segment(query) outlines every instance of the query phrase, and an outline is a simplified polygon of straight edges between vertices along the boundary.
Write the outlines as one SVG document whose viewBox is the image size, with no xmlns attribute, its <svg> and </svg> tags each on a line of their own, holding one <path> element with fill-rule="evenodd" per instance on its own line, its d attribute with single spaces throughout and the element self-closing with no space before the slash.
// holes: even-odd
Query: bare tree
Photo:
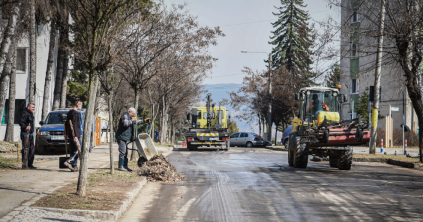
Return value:
<svg viewBox="0 0 423 222">
<path fill-rule="evenodd" d="M 12 46 L 11 51 L 15 53 L 13 53 L 12 62 L 12 68 L 10 76 L 9 93 L 9 106 L 7 120 L 7 125 L 6 130 L 5 137 L 4 141 L 9 142 L 13 142 L 14 140 L 14 133 L 15 109 L 16 83 L 16 38 L 12 44 Z"/>
<path fill-rule="evenodd" d="M 381 61 L 381 65 L 389 77 L 388 79 L 398 86 L 398 90 L 406 90 L 416 113 L 419 123 L 419 128 L 423 130 L 423 108 L 422 95 L 418 78 L 421 73 L 421 66 L 423 54 L 423 2 L 418 0 L 411 0 L 407 1 L 399 0 L 391 0 L 386 2 L 386 14 L 383 32 L 381 32 L 384 39 L 383 48 L 383 55 Z M 348 1 L 334 0 L 329 0 L 330 4 L 336 7 L 340 7 L 345 13 L 343 15 L 343 22 L 339 28 L 344 30 L 344 33 L 341 37 L 341 54 L 342 58 L 348 58 L 353 55 L 363 61 L 360 65 L 359 71 L 361 75 L 373 75 L 376 67 L 376 64 L 374 59 L 378 51 L 376 42 L 381 35 L 379 31 L 379 19 L 381 12 L 381 1 L 377 0 Z M 423 162 L 423 131 L 419 131 L 419 139 L 420 161 Z M 360 18 L 358 23 L 349 23 L 350 20 Z"/>
<path fill-rule="evenodd" d="M 81 0 L 69 0 L 67 3 L 74 23 L 70 25 L 74 38 L 74 42 L 72 51 L 76 58 L 86 67 L 86 71 L 89 76 L 89 90 L 87 110 L 85 119 L 81 159 L 77 190 L 78 196 L 85 196 L 86 192 L 88 154 L 88 150 L 90 142 L 90 134 L 93 121 L 93 116 L 95 104 L 94 103 L 99 79 L 98 72 L 107 69 L 120 53 L 121 49 L 116 47 L 115 41 L 122 41 L 124 31 L 132 24 L 132 20 L 138 16 L 139 9 L 143 8 L 144 4 L 142 1 L 130 0 L 105 0 L 101 1 Z"/>
</svg>

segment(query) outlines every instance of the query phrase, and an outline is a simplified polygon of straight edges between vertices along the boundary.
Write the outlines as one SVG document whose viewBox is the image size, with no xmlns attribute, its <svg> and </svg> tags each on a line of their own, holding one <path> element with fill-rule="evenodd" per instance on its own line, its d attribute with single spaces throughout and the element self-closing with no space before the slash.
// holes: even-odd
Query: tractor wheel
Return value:
<svg viewBox="0 0 423 222">
<path fill-rule="evenodd" d="M 350 149 L 340 156 L 338 160 L 338 169 L 341 170 L 350 170 L 352 165 L 353 154 L 353 150 L 351 147 Z"/>
<path fill-rule="evenodd" d="M 187 143 L 187 148 L 189 151 L 193 151 L 193 146 L 189 143 Z"/>
<path fill-rule="evenodd" d="M 294 146 L 293 165 L 296 168 L 306 168 L 308 163 L 308 155 L 307 144 L 303 143 L 300 143 L 301 139 L 301 137 L 297 137 L 299 136 L 295 137 Z"/>
<path fill-rule="evenodd" d="M 329 161 L 330 167 L 338 167 L 338 157 L 333 156 L 329 156 Z"/>
<path fill-rule="evenodd" d="M 289 148 L 288 151 L 288 160 L 289 166 L 293 166 L 293 152 L 291 148 Z"/>
</svg>

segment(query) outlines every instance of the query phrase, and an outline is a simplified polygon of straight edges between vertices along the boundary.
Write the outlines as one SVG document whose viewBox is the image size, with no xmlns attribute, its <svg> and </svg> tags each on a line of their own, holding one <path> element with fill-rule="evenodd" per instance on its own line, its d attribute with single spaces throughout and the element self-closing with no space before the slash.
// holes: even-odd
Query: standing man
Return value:
<svg viewBox="0 0 423 222">
<path fill-rule="evenodd" d="M 35 109 L 35 105 L 31 102 L 27 107 L 21 114 L 19 124 L 21 128 L 21 132 L 22 148 L 22 160 L 24 160 L 25 151 L 24 153 L 24 151 L 26 146 L 28 146 L 27 161 L 28 159 L 28 168 L 31 169 L 35 169 L 37 168 L 33 166 L 35 150 L 33 133 L 34 131 L 34 117 L 33 113 Z M 29 130 L 29 142 L 30 143 L 26 144 L 26 137 Z"/>
<path fill-rule="evenodd" d="M 135 108 L 129 108 L 128 112 L 123 114 L 119 120 L 118 129 L 116 133 L 116 138 L 119 148 L 119 159 L 118 170 L 125 171 L 132 171 L 128 166 L 128 160 L 127 156 L 128 152 L 126 145 L 127 142 L 133 140 L 133 132 L 135 123 L 137 124 L 148 123 L 150 119 L 148 117 L 144 120 L 142 120 L 134 121 L 136 115 L 136 111 Z"/>
<path fill-rule="evenodd" d="M 81 110 L 82 106 L 82 102 L 78 100 L 73 104 L 73 109 L 70 110 L 67 114 L 67 118 L 65 124 L 66 130 L 66 134 L 65 136 L 70 139 L 68 139 L 70 147 L 70 152 L 71 156 L 70 157 L 64 164 L 73 172 L 78 171 L 77 162 L 79 154 L 78 152 L 77 143 L 81 146 L 81 116 L 77 110 Z M 72 127 L 71 129 L 70 124 L 69 119 L 70 121 L 71 119 L 74 132 L 74 134 L 72 134 Z"/>
</svg>

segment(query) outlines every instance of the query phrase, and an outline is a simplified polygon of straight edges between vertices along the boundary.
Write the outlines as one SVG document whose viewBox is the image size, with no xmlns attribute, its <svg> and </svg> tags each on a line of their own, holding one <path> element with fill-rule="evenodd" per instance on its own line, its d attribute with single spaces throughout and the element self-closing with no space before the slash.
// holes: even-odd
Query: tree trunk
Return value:
<svg viewBox="0 0 423 222">
<path fill-rule="evenodd" d="M 100 108 L 99 99 L 100 97 L 101 87 L 98 87 L 97 89 L 95 102 L 96 106 L 95 104 L 95 110 L 94 115 L 96 118 L 99 114 L 98 115 Z"/>
<path fill-rule="evenodd" d="M 173 120 L 172 120 L 171 124 L 172 128 L 172 138 L 171 143 L 174 144 L 175 144 L 175 124 Z"/>
<path fill-rule="evenodd" d="M 278 127 L 276 124 L 275 135 L 275 143 L 274 143 L 276 146 L 277 142 L 277 135 Z"/>
<path fill-rule="evenodd" d="M 49 50 L 47 68 L 45 80 L 44 92 L 43 99 L 42 115 L 41 120 L 44 121 L 49 111 L 50 99 L 50 89 L 51 81 L 52 71 L 54 60 L 54 52 L 56 41 L 56 22 L 53 18 L 51 21 L 50 41 L 49 46 Z"/>
<path fill-rule="evenodd" d="M 20 3 L 13 3 L 8 23 L 4 32 L 3 39 L 0 46 L 0 71 L 2 72 L 4 68 L 4 65 L 7 59 L 11 45 L 15 35 L 17 22 L 20 11 Z M 4 109 L 4 107 L 0 107 L 0 111 Z"/>
<path fill-rule="evenodd" d="M 12 61 L 12 68 L 10 77 L 9 96 L 9 107 L 7 119 L 7 124 L 5 136 L 5 141 L 8 142 L 13 142 L 14 140 L 14 120 L 15 108 L 15 104 L 16 88 L 15 90 L 16 82 L 16 42 L 14 38 L 12 45 L 11 50 L 12 54 L 13 52 Z"/>
<path fill-rule="evenodd" d="M 54 92 L 53 107 L 53 111 L 58 109 L 60 106 L 61 101 L 62 80 L 64 68 L 64 58 L 66 53 L 63 49 L 63 45 L 65 44 L 65 37 L 62 30 L 61 30 L 60 34 L 59 47 L 57 63 L 56 75 Z"/>
<path fill-rule="evenodd" d="M 113 174 L 114 174 L 114 166 L 113 147 L 113 119 L 112 108 L 113 100 L 112 102 L 114 91 L 113 93 L 113 89 L 112 89 L 109 94 L 108 104 L 109 112 L 109 131 L 110 129 L 109 136 L 110 140 L 109 141 L 110 162 L 110 173 Z"/>
<path fill-rule="evenodd" d="M 66 109 L 66 104 L 67 84 L 68 69 L 69 59 L 69 55 L 67 51 L 68 50 L 64 50 L 63 59 L 63 68 L 61 85 L 61 89 L 60 108 L 64 109 L 65 107 Z M 67 18 L 65 21 L 64 28 L 65 28 L 63 32 L 64 38 L 64 44 L 66 44 L 62 47 L 67 47 L 69 42 L 69 25 L 68 27 L 69 21 L 69 16 L 67 16 Z M 99 87 L 98 87 L 99 89 L 101 88 Z"/>
<path fill-rule="evenodd" d="M 78 180 L 77 193 L 78 196 L 85 196 L 86 194 L 87 170 L 88 172 L 88 156 L 90 144 L 91 135 L 93 120 L 93 114 L 95 105 L 94 103 L 97 90 L 99 77 L 94 74 L 94 70 L 90 70 L 89 89 L 88 102 L 85 119 L 83 136 L 82 151 L 81 155 L 80 168 Z"/>
<path fill-rule="evenodd" d="M 5 66 L 4 66 L 2 74 L 0 78 L 0 89 L 1 87 L 0 96 L 0 107 L 5 107 L 6 97 L 8 90 L 9 85 L 9 81 L 12 69 L 12 63 L 14 55 L 14 53 L 9 53 L 7 57 Z M 12 40 L 12 47 L 9 48 L 14 51 L 11 52 L 15 52 L 16 50 L 14 46 L 15 44 L 15 40 Z M 4 112 L 3 114 L 4 109 L 2 108 L 0 111 L 0 119 L 2 119 Z"/>
<path fill-rule="evenodd" d="M 35 104 L 35 93 L 36 87 L 35 89 L 36 75 L 36 28 L 35 7 L 35 0 L 31 0 L 30 5 L 30 27 L 29 31 L 30 41 L 30 70 L 29 91 L 29 103 L 31 103 Z"/>
<path fill-rule="evenodd" d="M 137 85 L 136 87 L 134 87 L 135 96 L 134 101 L 135 110 L 138 111 L 138 107 L 139 103 L 138 104 L 139 96 L 139 90 Z M 135 159 L 135 141 L 133 141 L 132 144 L 133 151 L 132 149 L 131 154 L 130 161 L 134 161 Z M 134 129 L 135 133 L 137 130 L 135 127 Z M 138 118 L 138 114 L 137 112 L 137 116 Z M 135 136 L 137 136 L 136 134 Z"/>
</svg>

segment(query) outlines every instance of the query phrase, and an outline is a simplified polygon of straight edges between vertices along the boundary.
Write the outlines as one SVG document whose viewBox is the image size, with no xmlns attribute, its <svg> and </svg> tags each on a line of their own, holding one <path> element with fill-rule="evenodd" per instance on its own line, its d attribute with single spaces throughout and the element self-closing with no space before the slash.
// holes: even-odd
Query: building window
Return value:
<svg viewBox="0 0 423 222">
<path fill-rule="evenodd" d="M 27 49 L 25 48 L 18 48 L 17 51 L 17 62 L 16 67 L 17 71 L 22 72 L 26 72 Z"/>
<path fill-rule="evenodd" d="M 354 23 L 359 22 L 359 13 L 358 15 L 357 11 L 354 11 L 351 16 L 351 23 Z"/>
<path fill-rule="evenodd" d="M 358 57 L 358 44 L 356 43 L 351 43 L 351 57 Z"/>
<path fill-rule="evenodd" d="M 22 112 L 26 107 L 26 100 L 24 99 L 16 99 L 15 102 L 14 122 L 14 124 L 19 124 L 20 116 L 20 115 Z M 7 120 L 9 108 L 9 99 L 7 99 L 5 105 L 4 112 L 3 112 L 4 114 L 2 118 L 2 124 L 7 124 Z"/>
<path fill-rule="evenodd" d="M 351 79 L 351 94 L 357 94 L 358 92 L 358 79 Z"/>
</svg>

